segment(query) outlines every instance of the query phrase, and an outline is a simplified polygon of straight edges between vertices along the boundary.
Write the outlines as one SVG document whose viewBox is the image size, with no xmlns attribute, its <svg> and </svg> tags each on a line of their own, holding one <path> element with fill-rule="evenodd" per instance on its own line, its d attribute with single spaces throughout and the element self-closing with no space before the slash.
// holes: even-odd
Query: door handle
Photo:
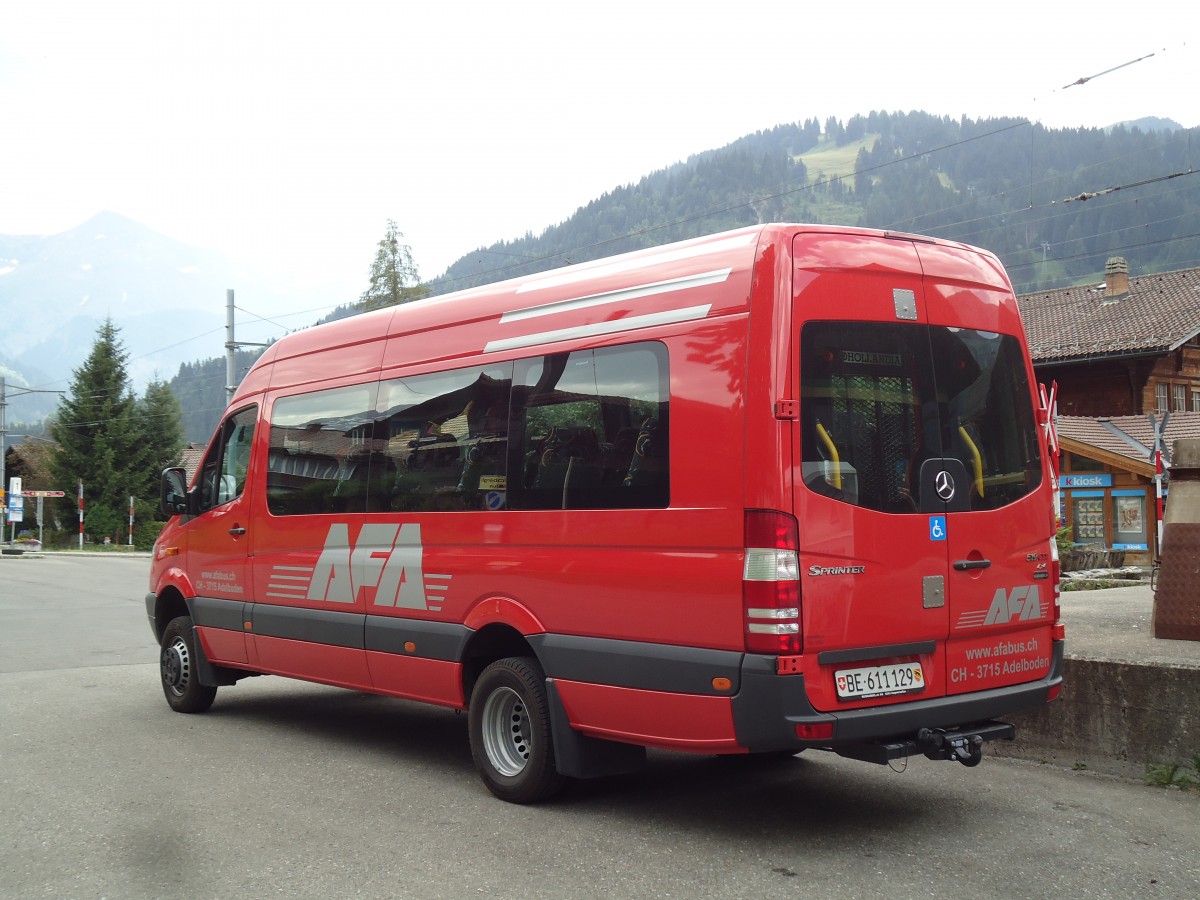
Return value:
<svg viewBox="0 0 1200 900">
<path fill-rule="evenodd" d="M 990 560 L 983 559 L 977 560 L 958 560 L 953 563 L 953 568 L 958 571 L 964 571 L 989 568 L 991 564 Z"/>
<path fill-rule="evenodd" d="M 229 529 L 229 534 L 233 536 L 242 536 L 246 534 L 246 528 L 240 526 L 236 526 Z"/>
</svg>

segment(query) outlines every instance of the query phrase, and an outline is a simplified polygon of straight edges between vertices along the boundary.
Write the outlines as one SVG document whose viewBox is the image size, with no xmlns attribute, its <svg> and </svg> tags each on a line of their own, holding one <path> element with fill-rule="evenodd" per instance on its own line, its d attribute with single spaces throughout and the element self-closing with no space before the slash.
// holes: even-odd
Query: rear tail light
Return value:
<svg viewBox="0 0 1200 900">
<path fill-rule="evenodd" d="M 780 512 L 765 510 L 746 510 L 743 586 L 743 604 L 745 623 L 745 644 L 747 652 L 775 655 L 801 653 L 803 644 L 800 623 L 799 567 L 798 558 L 798 526 L 794 517 Z"/>
<path fill-rule="evenodd" d="M 806 740 L 829 740 L 833 738 L 833 722 L 819 722 L 817 723 L 802 723 L 795 726 L 795 733 L 797 737 Z"/>
<path fill-rule="evenodd" d="M 1062 632 L 1061 623 L 1061 604 L 1060 589 L 1061 565 L 1056 538 L 1050 537 L 1050 576 L 1053 599 L 1053 620 L 1056 632 L 1055 639 L 1059 639 L 1058 634 Z"/>
</svg>

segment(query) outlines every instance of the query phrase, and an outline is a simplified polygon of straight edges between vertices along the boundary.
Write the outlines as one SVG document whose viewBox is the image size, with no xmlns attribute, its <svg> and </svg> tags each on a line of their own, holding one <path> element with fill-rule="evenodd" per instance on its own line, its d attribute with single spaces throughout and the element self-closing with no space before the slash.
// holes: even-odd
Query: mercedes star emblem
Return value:
<svg viewBox="0 0 1200 900">
<path fill-rule="evenodd" d="M 948 471 L 943 470 L 938 472 L 935 478 L 935 489 L 938 496 L 942 501 L 947 502 L 954 496 L 955 490 L 955 483 L 953 478 Z"/>
</svg>

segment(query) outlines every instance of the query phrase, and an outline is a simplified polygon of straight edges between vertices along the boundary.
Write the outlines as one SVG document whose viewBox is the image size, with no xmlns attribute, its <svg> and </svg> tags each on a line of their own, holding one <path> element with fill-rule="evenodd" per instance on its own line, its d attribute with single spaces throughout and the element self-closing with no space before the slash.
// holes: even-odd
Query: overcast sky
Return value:
<svg viewBox="0 0 1200 900">
<path fill-rule="evenodd" d="M 1189 128 L 1200 125 L 1200 69 L 1194 8 L 1179 2 L 967 2 L 731 3 L 608 0 L 604 3 L 388 0 L 326 2 L 243 0 L 7 0 L 0 19 L 0 234 L 51 234 L 68 230 L 107 208 L 184 242 L 214 248 L 287 282 L 326 287 L 331 305 L 357 299 L 388 218 L 398 222 L 423 277 L 434 277 L 463 253 L 557 223 L 605 191 L 754 131 L 787 122 L 914 109 L 955 117 L 1024 116 L 1051 126 L 1100 126 L 1146 116 L 1170 118 Z"/>
</svg>

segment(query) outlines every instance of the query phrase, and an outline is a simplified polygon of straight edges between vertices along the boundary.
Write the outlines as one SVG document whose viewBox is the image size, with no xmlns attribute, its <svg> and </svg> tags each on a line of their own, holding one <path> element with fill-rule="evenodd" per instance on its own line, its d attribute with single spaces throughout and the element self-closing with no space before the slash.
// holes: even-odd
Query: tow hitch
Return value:
<svg viewBox="0 0 1200 900">
<path fill-rule="evenodd" d="M 941 729 L 922 728 L 917 735 L 917 746 L 927 758 L 934 760 L 955 760 L 967 767 L 977 766 L 982 760 L 982 752 L 983 738 L 978 734 L 950 734 Z"/>
<path fill-rule="evenodd" d="M 982 745 L 987 740 L 1012 740 L 1015 736 L 1015 726 L 1002 722 L 985 722 L 956 729 L 941 729 L 921 728 L 913 738 L 832 748 L 840 755 L 864 761 L 885 764 L 921 753 L 931 760 L 955 760 L 968 767 L 977 766 L 982 760 Z"/>
</svg>

